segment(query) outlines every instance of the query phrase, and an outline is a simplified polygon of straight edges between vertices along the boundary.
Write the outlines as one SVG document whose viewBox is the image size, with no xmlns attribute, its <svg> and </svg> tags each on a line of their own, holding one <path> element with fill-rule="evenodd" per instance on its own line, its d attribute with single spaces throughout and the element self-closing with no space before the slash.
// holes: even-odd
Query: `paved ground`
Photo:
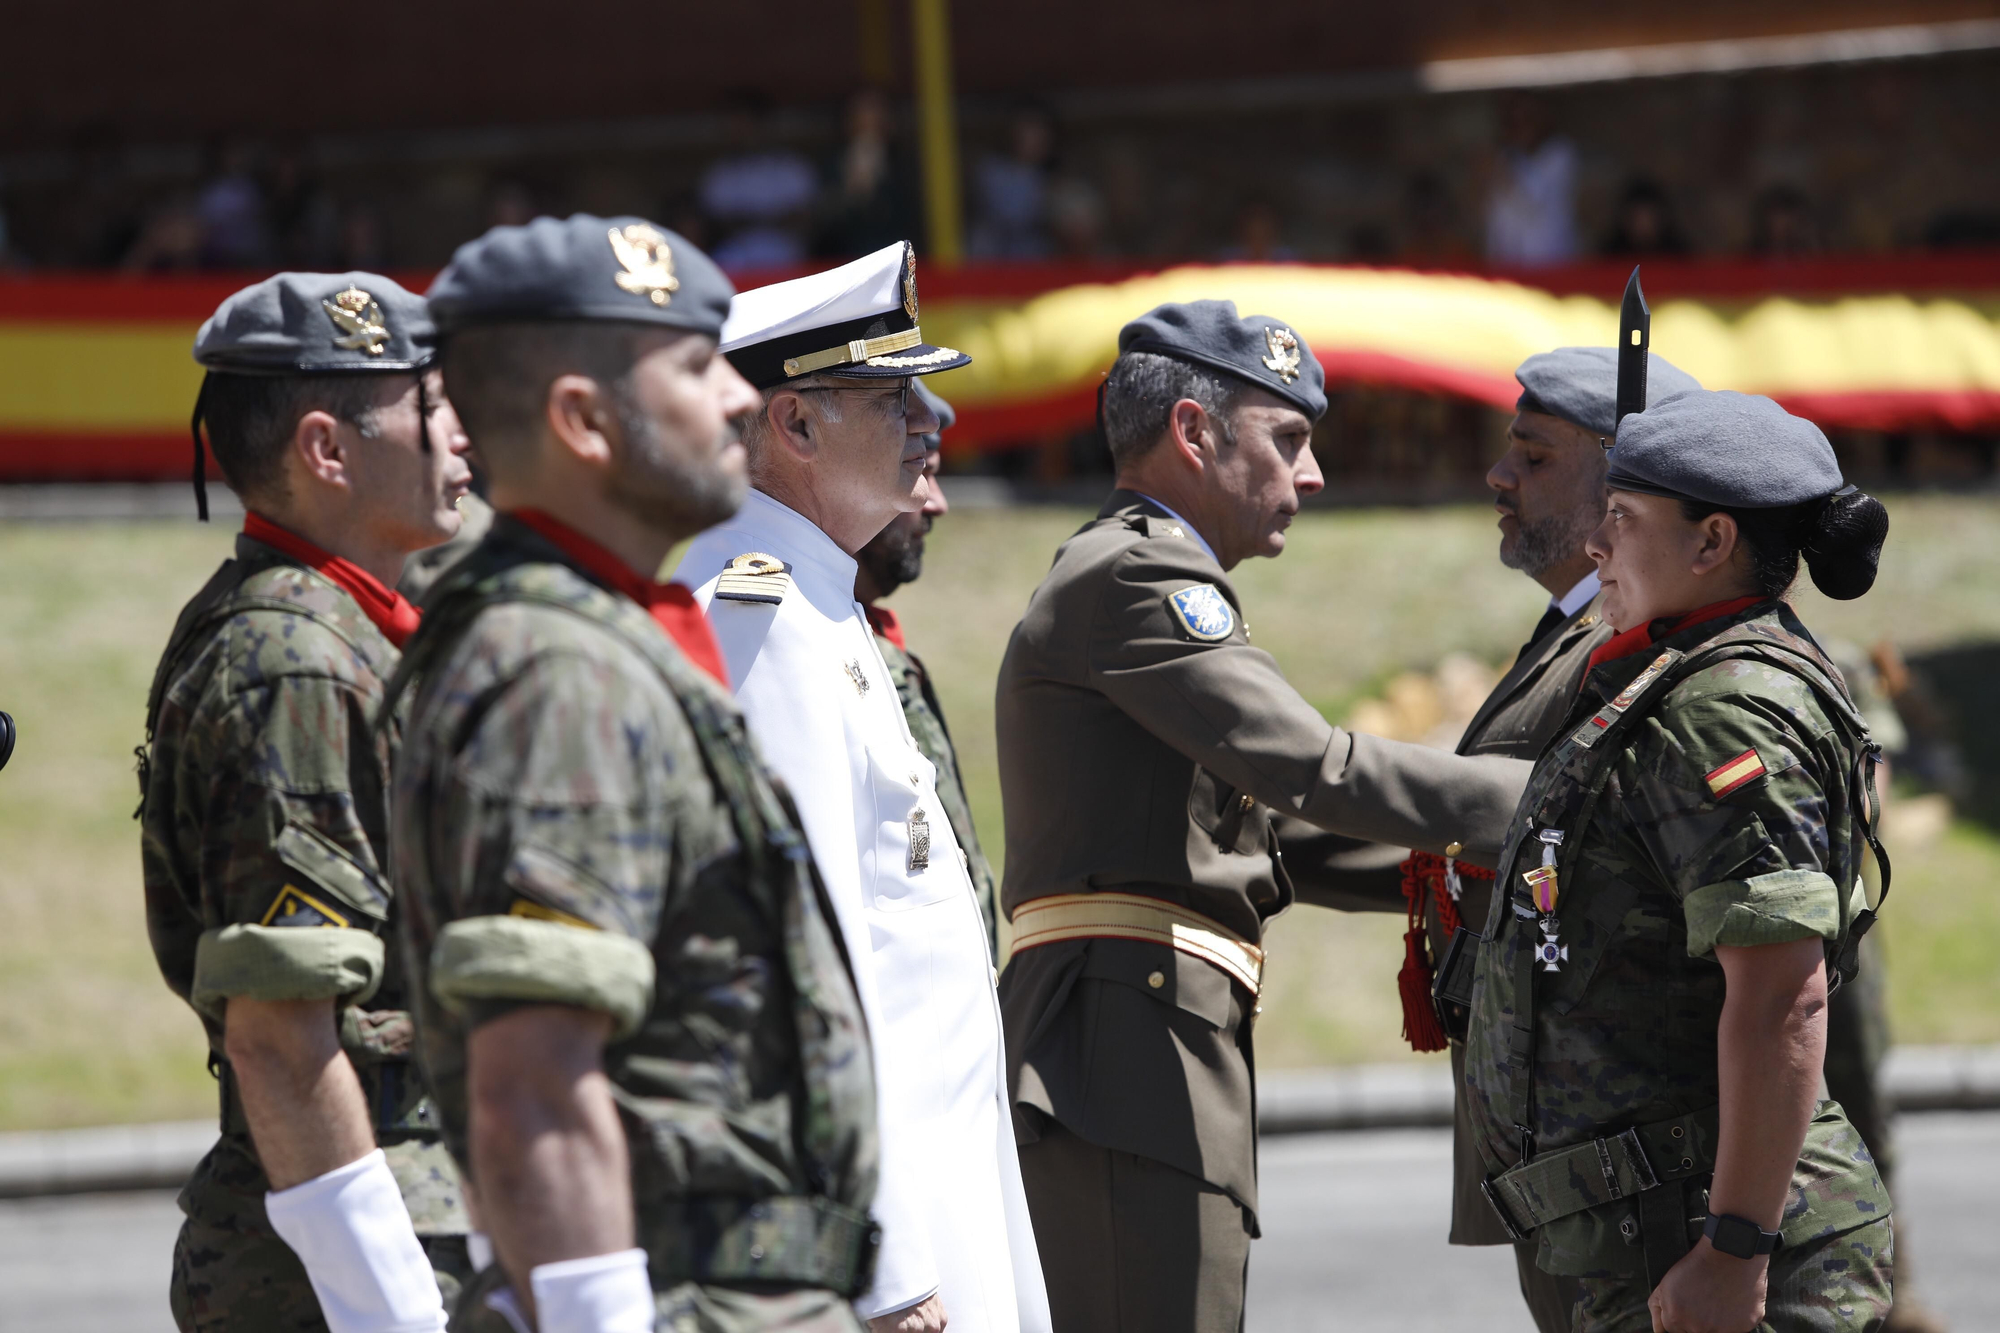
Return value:
<svg viewBox="0 0 2000 1333">
<path fill-rule="evenodd" d="M 1449 1141 L 1443 1130 L 1310 1135 L 1266 1140 L 1262 1169 L 1266 1234 L 1253 1254 L 1250 1333 L 1422 1333 L 1478 1329 L 1485 1333 L 1532 1333 L 1515 1295 L 1511 1262 L 1504 1250 L 1454 1250 L 1441 1243 L 1448 1199 Z M 178 1214 L 169 1193 L 145 1193 L 0 1203 L 0 1331 L 14 1333 L 172 1333 L 163 1293 Z M 1989 1275 L 2000 1248 L 2000 1227 L 1990 1201 L 2000 1197 L 2000 1114 L 1939 1113 L 1905 1118 L 1902 1223 L 1912 1235 L 1927 1297 L 1948 1316 L 1955 1333 L 2000 1331 L 2000 1310 Z"/>
</svg>

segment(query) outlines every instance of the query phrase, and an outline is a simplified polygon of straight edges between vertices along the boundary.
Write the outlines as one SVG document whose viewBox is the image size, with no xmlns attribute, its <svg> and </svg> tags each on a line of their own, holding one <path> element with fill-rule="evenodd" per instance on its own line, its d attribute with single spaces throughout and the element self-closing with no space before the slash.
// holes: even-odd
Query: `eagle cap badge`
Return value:
<svg viewBox="0 0 2000 1333">
<path fill-rule="evenodd" d="M 360 351 L 372 356 L 382 356 L 389 334 L 381 307 L 373 296 L 360 288 L 349 287 L 322 301 L 322 307 L 341 335 L 334 340 L 334 346 L 343 350 Z"/>
<path fill-rule="evenodd" d="M 614 280 L 621 289 L 629 293 L 646 296 L 655 306 L 665 307 L 680 284 L 673 271 L 671 251 L 666 238 L 660 231 L 646 224 L 637 223 L 608 231 L 611 248 L 623 271 L 614 274 Z"/>
<path fill-rule="evenodd" d="M 1297 378 L 1301 363 L 1301 352 L 1297 337 L 1288 327 L 1266 327 L 1265 336 L 1269 354 L 1261 362 L 1288 384 Z"/>
<path fill-rule="evenodd" d="M 1234 612 L 1228 601 L 1213 584 L 1199 584 L 1170 594 L 1167 601 L 1175 617 L 1191 637 L 1201 642 L 1218 642 L 1229 637 L 1235 627 Z"/>
</svg>

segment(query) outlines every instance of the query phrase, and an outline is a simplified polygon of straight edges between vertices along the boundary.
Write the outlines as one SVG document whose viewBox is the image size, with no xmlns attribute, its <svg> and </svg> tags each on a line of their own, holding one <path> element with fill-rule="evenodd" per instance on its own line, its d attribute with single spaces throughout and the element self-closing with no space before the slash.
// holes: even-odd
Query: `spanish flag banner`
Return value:
<svg viewBox="0 0 2000 1333">
<path fill-rule="evenodd" d="M 1371 385 L 1450 395 L 1508 408 L 1519 393 L 1511 371 L 1527 356 L 1561 346 L 1611 343 L 1625 267 L 1603 264 L 1510 277 L 1355 266 L 1229 264 L 1173 267 L 1163 271 L 1035 266 L 924 273 L 923 323 L 928 339 L 972 354 L 972 364 L 931 381 L 960 414 L 946 447 L 979 450 L 1033 443 L 1087 427 L 1122 324 L 1161 302 L 1216 298 L 1283 319 L 1311 343 L 1333 387 Z M 1985 431 L 2000 427 L 2000 256 L 1868 261 L 1818 261 L 1794 267 L 1686 262 L 1646 266 L 1655 350 L 1711 387 L 1767 394 L 1827 427 Z M 27 276 L 0 277 L 0 481 L 183 477 L 191 459 L 186 427 L 201 373 L 189 354 L 196 328 L 226 295 L 255 277 Z M 418 291 L 426 275 L 395 274 Z"/>
</svg>

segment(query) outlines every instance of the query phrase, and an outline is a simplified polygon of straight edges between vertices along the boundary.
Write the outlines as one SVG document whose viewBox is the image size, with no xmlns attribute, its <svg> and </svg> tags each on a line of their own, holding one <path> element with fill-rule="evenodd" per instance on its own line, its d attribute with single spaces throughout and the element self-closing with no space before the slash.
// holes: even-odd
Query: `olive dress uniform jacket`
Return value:
<svg viewBox="0 0 2000 1333">
<path fill-rule="evenodd" d="M 1250 645 L 1233 588 L 1205 546 L 1159 504 L 1122 490 L 1064 546 L 1013 634 L 999 677 L 996 720 L 1007 842 L 1002 900 L 1007 913 L 1044 896 L 1106 891 L 1155 897 L 1199 913 L 1253 945 L 1295 895 L 1275 841 L 1274 812 L 1358 838 L 1437 850 L 1459 840 L 1471 859 L 1493 860 L 1530 766 L 1510 759 L 1472 760 L 1333 728 L 1291 687 L 1270 655 Z M 1031 1143 L 1049 1116 L 1089 1142 L 1161 1161 L 1226 1191 L 1256 1213 L 1253 1076 L 1249 1021 L 1256 1000 L 1219 968 L 1159 943 L 1097 937 L 1016 951 L 1001 982 L 1017 1133 Z"/>
</svg>

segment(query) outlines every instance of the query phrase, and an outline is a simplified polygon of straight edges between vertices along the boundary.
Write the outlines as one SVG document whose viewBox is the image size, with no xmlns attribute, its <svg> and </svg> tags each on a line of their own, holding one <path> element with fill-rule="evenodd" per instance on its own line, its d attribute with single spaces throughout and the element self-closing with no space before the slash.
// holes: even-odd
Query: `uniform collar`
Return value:
<svg viewBox="0 0 2000 1333">
<path fill-rule="evenodd" d="M 243 535 L 283 554 L 317 572 L 348 593 L 389 642 L 400 649 L 420 623 L 420 611 L 399 593 L 390 589 L 357 564 L 333 554 L 253 511 L 246 511 Z"/>
<path fill-rule="evenodd" d="M 864 614 L 875 633 L 899 649 L 907 651 L 905 639 L 899 617 L 891 609 L 877 604 L 863 607 Z"/>
<path fill-rule="evenodd" d="M 756 546 L 773 547 L 766 552 L 791 564 L 793 579 L 819 602 L 836 593 L 835 601 L 852 602 L 858 563 L 810 519 L 753 487 L 737 515 L 723 525 L 746 535 Z"/>
<path fill-rule="evenodd" d="M 1704 626 L 1711 627 L 1693 638 L 1693 642 L 1704 640 L 1723 627 L 1716 623 L 1772 600 L 1756 594 L 1711 604 L 1679 617 L 1663 617 L 1615 635 L 1593 651 L 1586 669 L 1586 682 L 1600 667 L 1635 655 L 1650 647 Z"/>
<path fill-rule="evenodd" d="M 1550 605 L 1561 612 L 1565 618 L 1573 616 L 1597 595 L 1601 587 L 1599 573 L 1594 568 L 1560 598 L 1551 597 Z"/>
<path fill-rule="evenodd" d="M 1148 504 L 1162 511 L 1165 515 L 1181 525 L 1188 534 L 1211 560 L 1219 564 L 1213 549 L 1193 524 L 1164 503 L 1145 493 L 1136 491 L 1132 493 Z"/>
</svg>

